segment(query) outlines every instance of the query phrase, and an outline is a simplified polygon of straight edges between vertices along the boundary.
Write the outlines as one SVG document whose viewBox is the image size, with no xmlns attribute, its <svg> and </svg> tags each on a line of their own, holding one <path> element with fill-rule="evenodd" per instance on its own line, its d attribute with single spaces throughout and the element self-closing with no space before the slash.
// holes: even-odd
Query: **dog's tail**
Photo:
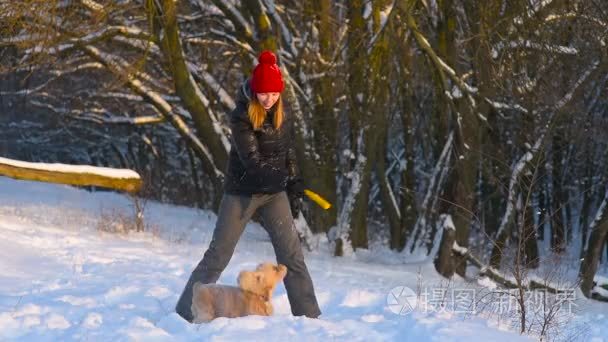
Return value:
<svg viewBox="0 0 608 342">
<path fill-rule="evenodd" d="M 193 284 L 192 297 L 191 306 L 191 310 L 193 318 L 193 322 L 198 322 L 199 316 L 197 308 L 197 304 L 200 292 L 200 288 L 203 284 L 199 282 L 197 282 Z"/>
<path fill-rule="evenodd" d="M 193 285 L 193 298 L 200 292 L 199 289 L 204 285 L 200 282 L 195 282 Z"/>
</svg>

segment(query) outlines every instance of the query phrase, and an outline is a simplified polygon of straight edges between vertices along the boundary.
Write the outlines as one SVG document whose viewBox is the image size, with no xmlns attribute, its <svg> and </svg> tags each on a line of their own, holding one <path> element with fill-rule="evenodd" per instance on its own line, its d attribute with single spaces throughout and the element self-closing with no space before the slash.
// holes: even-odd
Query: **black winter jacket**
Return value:
<svg viewBox="0 0 608 342">
<path fill-rule="evenodd" d="M 294 122 L 293 117 L 285 111 L 282 125 L 278 130 L 273 127 L 274 107 L 270 109 L 262 126 L 259 130 L 255 132 L 247 112 L 248 104 L 252 96 L 248 79 L 242 85 L 237 96 L 236 106 L 229 116 L 231 132 L 231 147 L 224 186 L 224 191 L 229 194 L 248 195 L 259 193 L 271 194 L 286 190 L 287 182 L 297 177 L 297 171 L 294 141 Z"/>
</svg>

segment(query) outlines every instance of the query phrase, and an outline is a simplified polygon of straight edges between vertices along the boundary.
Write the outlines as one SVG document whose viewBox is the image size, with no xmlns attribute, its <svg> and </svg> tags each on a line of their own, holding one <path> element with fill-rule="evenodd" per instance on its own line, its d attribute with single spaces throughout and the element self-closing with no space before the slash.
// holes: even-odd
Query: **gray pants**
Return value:
<svg viewBox="0 0 608 342">
<path fill-rule="evenodd" d="M 193 319 L 191 309 L 193 284 L 197 282 L 208 283 L 215 283 L 231 258 L 237 243 L 246 225 L 256 210 L 260 210 L 264 228 L 268 232 L 276 254 L 277 262 L 286 266 L 288 270 L 284 282 L 293 315 L 298 316 L 304 315 L 308 317 L 317 318 L 321 313 L 315 295 L 312 281 L 306 267 L 298 235 L 293 224 L 293 220 L 286 192 L 280 192 L 275 194 L 255 194 L 251 196 L 241 196 L 225 194 L 220 205 L 218 218 L 211 242 L 202 259 L 193 271 L 176 305 L 176 312 L 190 323 Z"/>
</svg>

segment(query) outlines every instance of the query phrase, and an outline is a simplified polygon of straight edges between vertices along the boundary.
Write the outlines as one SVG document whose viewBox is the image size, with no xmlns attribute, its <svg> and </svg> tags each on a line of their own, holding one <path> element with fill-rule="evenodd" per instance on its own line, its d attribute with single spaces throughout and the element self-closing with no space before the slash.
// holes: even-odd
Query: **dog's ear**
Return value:
<svg viewBox="0 0 608 342">
<path fill-rule="evenodd" d="M 261 286 L 265 285 L 265 276 L 263 272 L 254 272 L 255 274 L 256 283 Z"/>
<path fill-rule="evenodd" d="M 256 272 L 246 271 L 241 271 L 238 276 L 237 281 L 238 284 L 241 289 L 247 290 L 251 290 L 257 286 L 257 281 L 255 275 Z"/>
</svg>

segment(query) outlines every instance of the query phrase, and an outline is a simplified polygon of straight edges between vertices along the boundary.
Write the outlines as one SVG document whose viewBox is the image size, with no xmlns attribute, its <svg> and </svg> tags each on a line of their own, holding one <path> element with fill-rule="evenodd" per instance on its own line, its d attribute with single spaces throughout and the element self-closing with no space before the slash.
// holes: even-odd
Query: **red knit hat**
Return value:
<svg viewBox="0 0 608 342">
<path fill-rule="evenodd" d="M 254 93 L 280 92 L 284 89 L 284 85 L 279 67 L 276 63 L 276 56 L 270 51 L 267 50 L 262 52 L 258 58 L 259 63 L 257 65 L 254 69 L 251 79 L 251 88 Z"/>
</svg>

